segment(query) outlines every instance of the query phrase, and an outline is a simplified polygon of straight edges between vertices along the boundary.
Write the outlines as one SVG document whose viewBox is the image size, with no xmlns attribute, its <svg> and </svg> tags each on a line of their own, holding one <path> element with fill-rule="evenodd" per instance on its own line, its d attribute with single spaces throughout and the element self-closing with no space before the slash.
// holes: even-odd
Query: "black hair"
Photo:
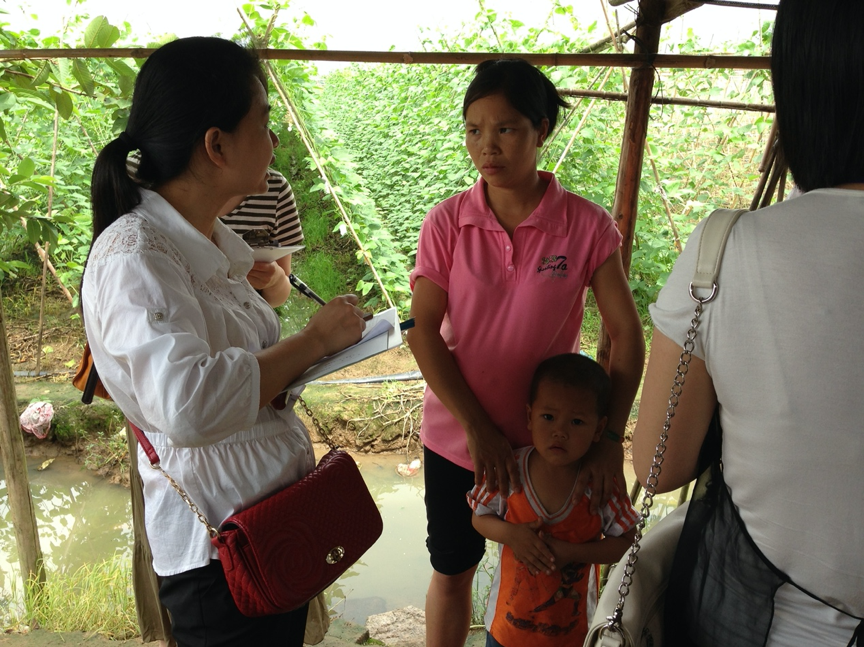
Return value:
<svg viewBox="0 0 864 647">
<path fill-rule="evenodd" d="M 145 61 L 136 79 L 131 108 L 126 130 L 102 149 L 95 162 L 91 182 L 91 199 L 93 210 L 93 242 L 111 224 L 140 203 L 138 186 L 128 175 L 125 159 L 132 150 L 140 149 L 141 155 L 137 176 L 146 186 L 157 186 L 179 176 L 188 168 L 195 148 L 210 128 L 215 127 L 231 133 L 251 108 L 256 79 L 266 88 L 266 78 L 256 53 L 228 40 L 212 37 L 194 37 L 175 40 L 159 48 Z"/>
<path fill-rule="evenodd" d="M 558 93 L 553 83 L 538 69 L 522 58 L 505 58 L 484 61 L 476 67 L 474 77 L 468 87 L 463 102 L 463 121 L 470 105 L 479 99 L 498 94 L 503 95 L 514 109 L 529 119 L 535 128 L 539 128 L 543 119 L 548 119 L 549 124 L 547 136 L 553 132 L 558 120 L 559 108 L 569 106 Z"/>
<path fill-rule="evenodd" d="M 864 39 L 860 36 L 864 21 L 864 3 L 860 0 L 780 0 L 773 37 L 771 67 L 780 141 L 784 155 L 797 185 L 804 191 L 864 181 Z"/>
<path fill-rule="evenodd" d="M 611 394 L 611 380 L 604 368 L 594 360 L 584 355 L 573 353 L 565 353 L 548 358 L 540 363 L 535 371 L 530 384 L 529 395 L 529 406 L 534 404 L 540 384 L 545 381 L 550 381 L 570 387 L 586 390 L 594 394 L 597 400 L 597 413 L 600 417 L 607 415 Z"/>
</svg>

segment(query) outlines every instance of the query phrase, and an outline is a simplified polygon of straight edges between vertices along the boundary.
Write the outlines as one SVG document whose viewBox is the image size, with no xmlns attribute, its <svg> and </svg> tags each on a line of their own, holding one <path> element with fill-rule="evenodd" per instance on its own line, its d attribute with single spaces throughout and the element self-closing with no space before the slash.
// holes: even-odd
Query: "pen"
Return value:
<svg viewBox="0 0 864 647">
<path fill-rule="evenodd" d="M 302 281 L 292 273 L 288 276 L 290 284 L 293 286 L 303 295 L 315 301 L 321 305 L 325 305 L 326 303 L 323 299 L 312 290 Z"/>
<path fill-rule="evenodd" d="M 326 302 L 316 293 L 301 280 L 292 273 L 288 276 L 290 284 L 293 286 L 303 295 L 315 301 L 321 305 L 326 305 Z M 368 321 L 372 319 L 374 315 L 370 313 L 363 316 L 364 321 Z"/>
</svg>

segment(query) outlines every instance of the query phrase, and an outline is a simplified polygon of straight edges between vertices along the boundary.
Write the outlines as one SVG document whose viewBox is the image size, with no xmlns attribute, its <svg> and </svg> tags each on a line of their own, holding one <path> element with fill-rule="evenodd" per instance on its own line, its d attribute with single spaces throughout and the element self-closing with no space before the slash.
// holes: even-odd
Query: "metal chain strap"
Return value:
<svg viewBox="0 0 864 647">
<path fill-rule="evenodd" d="M 336 450 L 340 447 L 332 441 L 332 437 L 329 429 L 326 429 L 324 426 L 314 414 L 304 399 L 298 395 L 297 400 L 301 405 L 307 416 L 311 419 L 318 434 L 326 443 L 331 449 Z"/>
<path fill-rule="evenodd" d="M 151 464 L 151 467 L 159 471 L 168 481 L 172 488 L 176 491 L 202 524 L 206 527 L 208 534 L 211 538 L 215 538 L 219 536 L 219 532 L 217 528 L 210 524 L 206 517 L 181 486 L 162 468 L 159 462 Z M 311 409 L 302 397 L 297 396 L 297 400 L 303 408 L 305 413 L 310 417 L 317 432 L 324 440 L 331 449 L 338 449 L 338 445 L 333 443 L 329 432 L 313 413 Z"/>
<path fill-rule="evenodd" d="M 208 534 L 211 538 L 215 538 L 219 536 L 219 532 L 217 528 L 211 525 L 205 516 L 191 499 L 182 487 L 162 468 L 160 463 L 151 464 L 152 468 L 157 470 L 163 474 L 170 484 L 178 493 L 189 508 L 197 517 L 200 522 L 206 527 Z"/>
<path fill-rule="evenodd" d="M 619 599 L 613 614 L 607 617 L 607 624 L 603 627 L 602 632 L 614 632 L 623 637 L 622 621 L 625 599 L 630 590 L 643 532 L 653 504 L 659 477 L 662 467 L 671 420 L 674 416 L 686 378 L 695 345 L 695 340 L 704 304 L 713 300 L 716 295 L 716 289 L 706 298 L 696 297 L 691 288 L 691 297 L 696 303 L 694 314 L 683 346 L 668 402 L 665 420 L 659 441 L 655 448 L 655 453 L 645 487 L 640 515 L 633 544 L 630 549 L 621 582 L 618 588 Z"/>
</svg>

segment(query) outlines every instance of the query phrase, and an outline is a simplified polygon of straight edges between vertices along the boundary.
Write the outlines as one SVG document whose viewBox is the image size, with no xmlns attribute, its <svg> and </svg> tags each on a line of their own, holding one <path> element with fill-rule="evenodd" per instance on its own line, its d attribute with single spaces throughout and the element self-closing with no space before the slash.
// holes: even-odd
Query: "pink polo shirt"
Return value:
<svg viewBox="0 0 864 647">
<path fill-rule="evenodd" d="M 445 200 L 430 211 L 421 227 L 415 268 L 411 275 L 411 288 L 418 277 L 428 278 L 448 293 L 448 308 L 440 331 L 465 379 L 488 414 L 516 448 L 532 444 L 526 421 L 526 408 L 530 380 L 538 363 L 547 357 L 566 352 L 578 352 L 586 289 L 595 270 L 619 247 L 622 238 L 609 214 L 601 207 L 565 190 L 551 173 L 539 173 L 550 183 L 538 208 L 514 230 L 512 241 L 485 202 L 485 181 L 481 178 L 471 189 Z M 473 469 L 463 428 L 428 387 L 425 392 L 421 439 L 430 450 L 467 469 Z"/>
</svg>

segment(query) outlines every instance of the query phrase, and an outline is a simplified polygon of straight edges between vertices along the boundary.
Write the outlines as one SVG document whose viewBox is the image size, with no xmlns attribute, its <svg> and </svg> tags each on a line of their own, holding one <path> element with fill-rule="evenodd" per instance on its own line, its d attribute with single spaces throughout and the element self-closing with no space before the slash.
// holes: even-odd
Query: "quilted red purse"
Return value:
<svg viewBox="0 0 864 647">
<path fill-rule="evenodd" d="M 314 470 L 297 482 L 225 520 L 218 529 L 212 526 L 179 485 L 161 468 L 157 454 L 141 430 L 129 423 L 154 468 L 162 472 L 207 529 L 212 543 L 217 549 L 232 596 L 240 612 L 250 617 L 283 613 L 300 607 L 329 586 L 370 548 L 382 533 L 383 523 L 377 507 L 352 457 L 334 447 L 319 462 Z"/>
</svg>

